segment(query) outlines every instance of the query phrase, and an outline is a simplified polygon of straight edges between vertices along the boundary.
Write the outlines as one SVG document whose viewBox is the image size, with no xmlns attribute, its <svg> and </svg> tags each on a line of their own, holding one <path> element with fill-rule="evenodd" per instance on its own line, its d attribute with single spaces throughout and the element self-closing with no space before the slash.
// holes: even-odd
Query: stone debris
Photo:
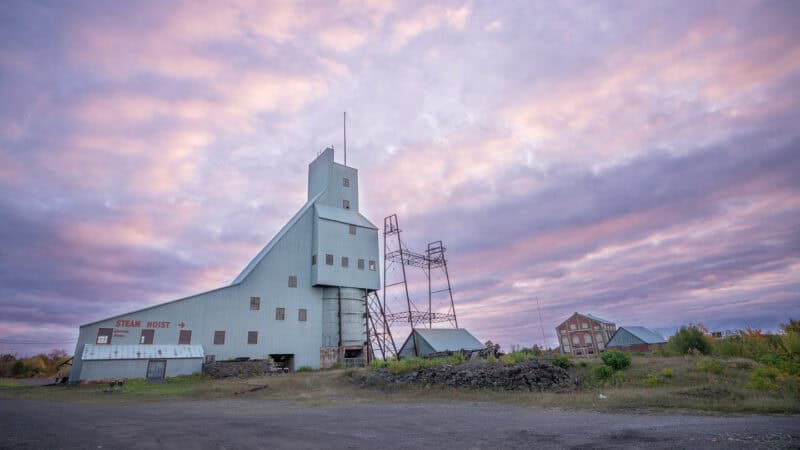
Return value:
<svg viewBox="0 0 800 450">
<path fill-rule="evenodd" d="M 497 388 L 508 390 L 546 391 L 563 392 L 575 390 L 578 384 L 577 379 L 573 378 L 567 370 L 538 360 L 528 360 L 509 366 L 499 363 L 489 363 L 482 360 L 470 361 L 457 365 L 444 365 L 422 369 L 406 373 L 394 374 L 386 368 L 353 374 L 354 381 L 363 387 L 394 384 L 437 385 L 454 387 Z"/>
<path fill-rule="evenodd" d="M 232 377 L 243 378 L 275 374 L 288 372 L 288 369 L 278 367 L 271 359 L 265 360 L 235 361 L 218 361 L 211 363 L 203 364 L 203 373 L 212 378 L 228 378 Z"/>
</svg>

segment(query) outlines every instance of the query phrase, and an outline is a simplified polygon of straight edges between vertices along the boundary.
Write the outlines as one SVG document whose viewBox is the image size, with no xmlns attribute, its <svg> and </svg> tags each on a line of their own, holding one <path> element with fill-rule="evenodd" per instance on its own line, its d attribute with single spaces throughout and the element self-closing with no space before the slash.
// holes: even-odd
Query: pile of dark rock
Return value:
<svg viewBox="0 0 800 450">
<path fill-rule="evenodd" d="M 385 368 L 354 374 L 354 381 L 363 387 L 370 386 L 378 387 L 394 384 L 435 385 L 454 387 L 494 388 L 514 390 L 565 392 L 575 390 L 578 384 L 577 379 L 571 376 L 567 370 L 539 360 L 529 360 L 507 366 L 501 363 L 490 363 L 484 360 L 478 360 L 456 365 L 444 365 L 396 374 Z"/>
<path fill-rule="evenodd" d="M 285 372 L 283 368 L 279 367 L 269 358 L 264 360 L 230 361 L 219 361 L 203 364 L 203 373 L 208 376 L 214 378 L 227 378 L 231 377 L 244 378 L 255 376 L 271 375 Z"/>
</svg>

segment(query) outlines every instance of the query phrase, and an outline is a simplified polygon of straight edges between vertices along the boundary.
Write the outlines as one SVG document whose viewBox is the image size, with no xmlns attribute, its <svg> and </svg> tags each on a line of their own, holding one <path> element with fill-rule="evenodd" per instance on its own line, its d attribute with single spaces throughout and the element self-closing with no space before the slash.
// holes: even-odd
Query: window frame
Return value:
<svg viewBox="0 0 800 450">
<path fill-rule="evenodd" d="M 113 336 L 113 328 L 98 328 L 98 331 L 95 342 L 95 345 L 111 345 L 112 340 Z M 107 338 L 107 342 L 101 343 L 100 344 L 99 340 L 101 336 L 102 336 Z"/>
<path fill-rule="evenodd" d="M 258 343 L 258 331 L 248 331 L 247 340 L 247 344 L 250 345 L 257 345 Z"/>
<path fill-rule="evenodd" d="M 346 177 L 343 177 L 342 181 L 343 185 L 343 187 L 350 187 L 350 179 Z"/>
<path fill-rule="evenodd" d="M 289 275 L 288 280 L 288 287 L 291 288 L 297 288 L 297 276 L 295 275 Z"/>
<path fill-rule="evenodd" d="M 213 345 L 225 345 L 226 331 L 224 330 L 215 330 L 214 332 L 213 341 Z"/>
<path fill-rule="evenodd" d="M 326 265 L 333 266 L 334 264 L 334 255 L 332 254 L 327 254 L 326 253 L 325 258 Z"/>
<path fill-rule="evenodd" d="M 303 322 L 307 322 L 307 309 L 305 308 L 299 308 L 298 311 L 298 321 Z"/>
<path fill-rule="evenodd" d="M 285 319 L 285 307 L 276 307 L 275 314 L 275 320 L 278 321 L 284 321 Z"/>
<path fill-rule="evenodd" d="M 376 261 L 372 260 L 369 260 L 369 265 L 368 263 L 369 271 L 376 271 L 377 269 L 377 265 Z"/>
<path fill-rule="evenodd" d="M 357 262 L 357 266 L 358 270 L 365 270 L 365 260 L 361 258 L 359 258 Z"/>
<path fill-rule="evenodd" d="M 154 341 L 155 333 L 155 329 L 142 329 L 140 335 L 138 345 L 153 345 Z"/>
<path fill-rule="evenodd" d="M 344 268 L 349 268 L 349 257 L 345 256 L 342 256 L 340 262 L 341 267 Z"/>
<path fill-rule="evenodd" d="M 178 345 L 191 345 L 191 342 L 192 330 L 179 330 L 179 334 Z M 185 343 L 183 338 L 185 333 L 188 333 L 188 341 L 186 342 Z"/>
<path fill-rule="evenodd" d="M 349 223 L 348 231 L 350 235 L 356 235 L 357 233 L 357 229 L 356 225 L 350 224 Z"/>
<path fill-rule="evenodd" d="M 260 302 L 261 298 L 258 296 L 251 296 L 250 299 L 250 311 L 259 311 L 260 309 Z"/>
<path fill-rule="evenodd" d="M 343 199 L 342 202 L 342 207 L 349 210 L 350 208 L 350 201 L 346 199 Z"/>
<path fill-rule="evenodd" d="M 316 254 L 312 254 L 311 263 L 312 266 L 315 266 L 317 263 L 317 256 Z"/>
</svg>

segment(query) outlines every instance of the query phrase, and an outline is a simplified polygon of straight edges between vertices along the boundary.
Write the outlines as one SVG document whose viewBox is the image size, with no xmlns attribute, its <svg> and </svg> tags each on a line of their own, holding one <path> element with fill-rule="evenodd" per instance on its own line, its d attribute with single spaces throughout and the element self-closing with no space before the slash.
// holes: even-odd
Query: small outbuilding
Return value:
<svg viewBox="0 0 800 450">
<path fill-rule="evenodd" d="M 85 345 L 81 357 L 83 364 L 81 379 L 85 381 L 125 378 L 146 378 L 152 380 L 157 380 L 180 375 L 188 375 L 201 372 L 204 359 L 204 353 L 202 345 Z"/>
<path fill-rule="evenodd" d="M 414 329 L 402 346 L 399 352 L 400 357 L 426 356 L 434 353 L 445 352 L 468 351 L 481 350 L 486 347 L 476 338 L 465 329 L 459 328 L 457 329 Z"/>
<path fill-rule="evenodd" d="M 607 344 L 607 349 L 613 349 L 629 351 L 644 352 L 652 351 L 664 345 L 666 341 L 661 335 L 649 329 L 639 326 L 627 326 L 618 328 Z"/>
</svg>

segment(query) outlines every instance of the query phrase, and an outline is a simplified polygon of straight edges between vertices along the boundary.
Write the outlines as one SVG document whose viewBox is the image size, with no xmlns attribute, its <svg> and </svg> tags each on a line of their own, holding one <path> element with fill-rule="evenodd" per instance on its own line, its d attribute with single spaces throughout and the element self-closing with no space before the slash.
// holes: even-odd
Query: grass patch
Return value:
<svg viewBox="0 0 800 450">
<path fill-rule="evenodd" d="M 14 381 L 0 379 L 0 398 L 8 397 L 77 402 L 125 404 L 178 400 L 240 399 L 293 401 L 308 405 L 324 405 L 384 402 L 393 403 L 494 402 L 522 406 L 609 411 L 627 411 L 652 410 L 701 413 L 767 413 L 800 414 L 800 396 L 787 390 L 788 379 L 774 371 L 764 372 L 763 377 L 779 388 L 759 389 L 753 383 L 753 375 L 758 369 L 770 367 L 751 360 L 687 356 L 665 357 L 632 355 L 631 366 L 623 371 L 613 371 L 609 379 L 595 380 L 594 373 L 597 367 L 608 367 L 597 357 L 583 359 L 568 370 L 582 381 L 577 392 L 562 393 L 506 391 L 501 389 L 450 388 L 442 386 L 380 385 L 364 389 L 349 381 L 349 375 L 370 369 L 324 370 L 240 379 L 215 380 L 200 376 L 169 378 L 165 384 L 151 384 L 141 380 L 127 380 L 120 393 L 103 393 L 108 384 L 95 384 L 45 387 L 17 385 Z M 723 370 L 722 375 L 699 369 L 699 362 L 713 359 Z M 401 370 L 415 370 L 434 363 L 410 359 L 403 366 L 392 365 Z M 455 363 L 456 359 L 442 358 L 437 363 Z M 251 387 L 264 385 L 268 387 L 251 393 Z"/>
</svg>

